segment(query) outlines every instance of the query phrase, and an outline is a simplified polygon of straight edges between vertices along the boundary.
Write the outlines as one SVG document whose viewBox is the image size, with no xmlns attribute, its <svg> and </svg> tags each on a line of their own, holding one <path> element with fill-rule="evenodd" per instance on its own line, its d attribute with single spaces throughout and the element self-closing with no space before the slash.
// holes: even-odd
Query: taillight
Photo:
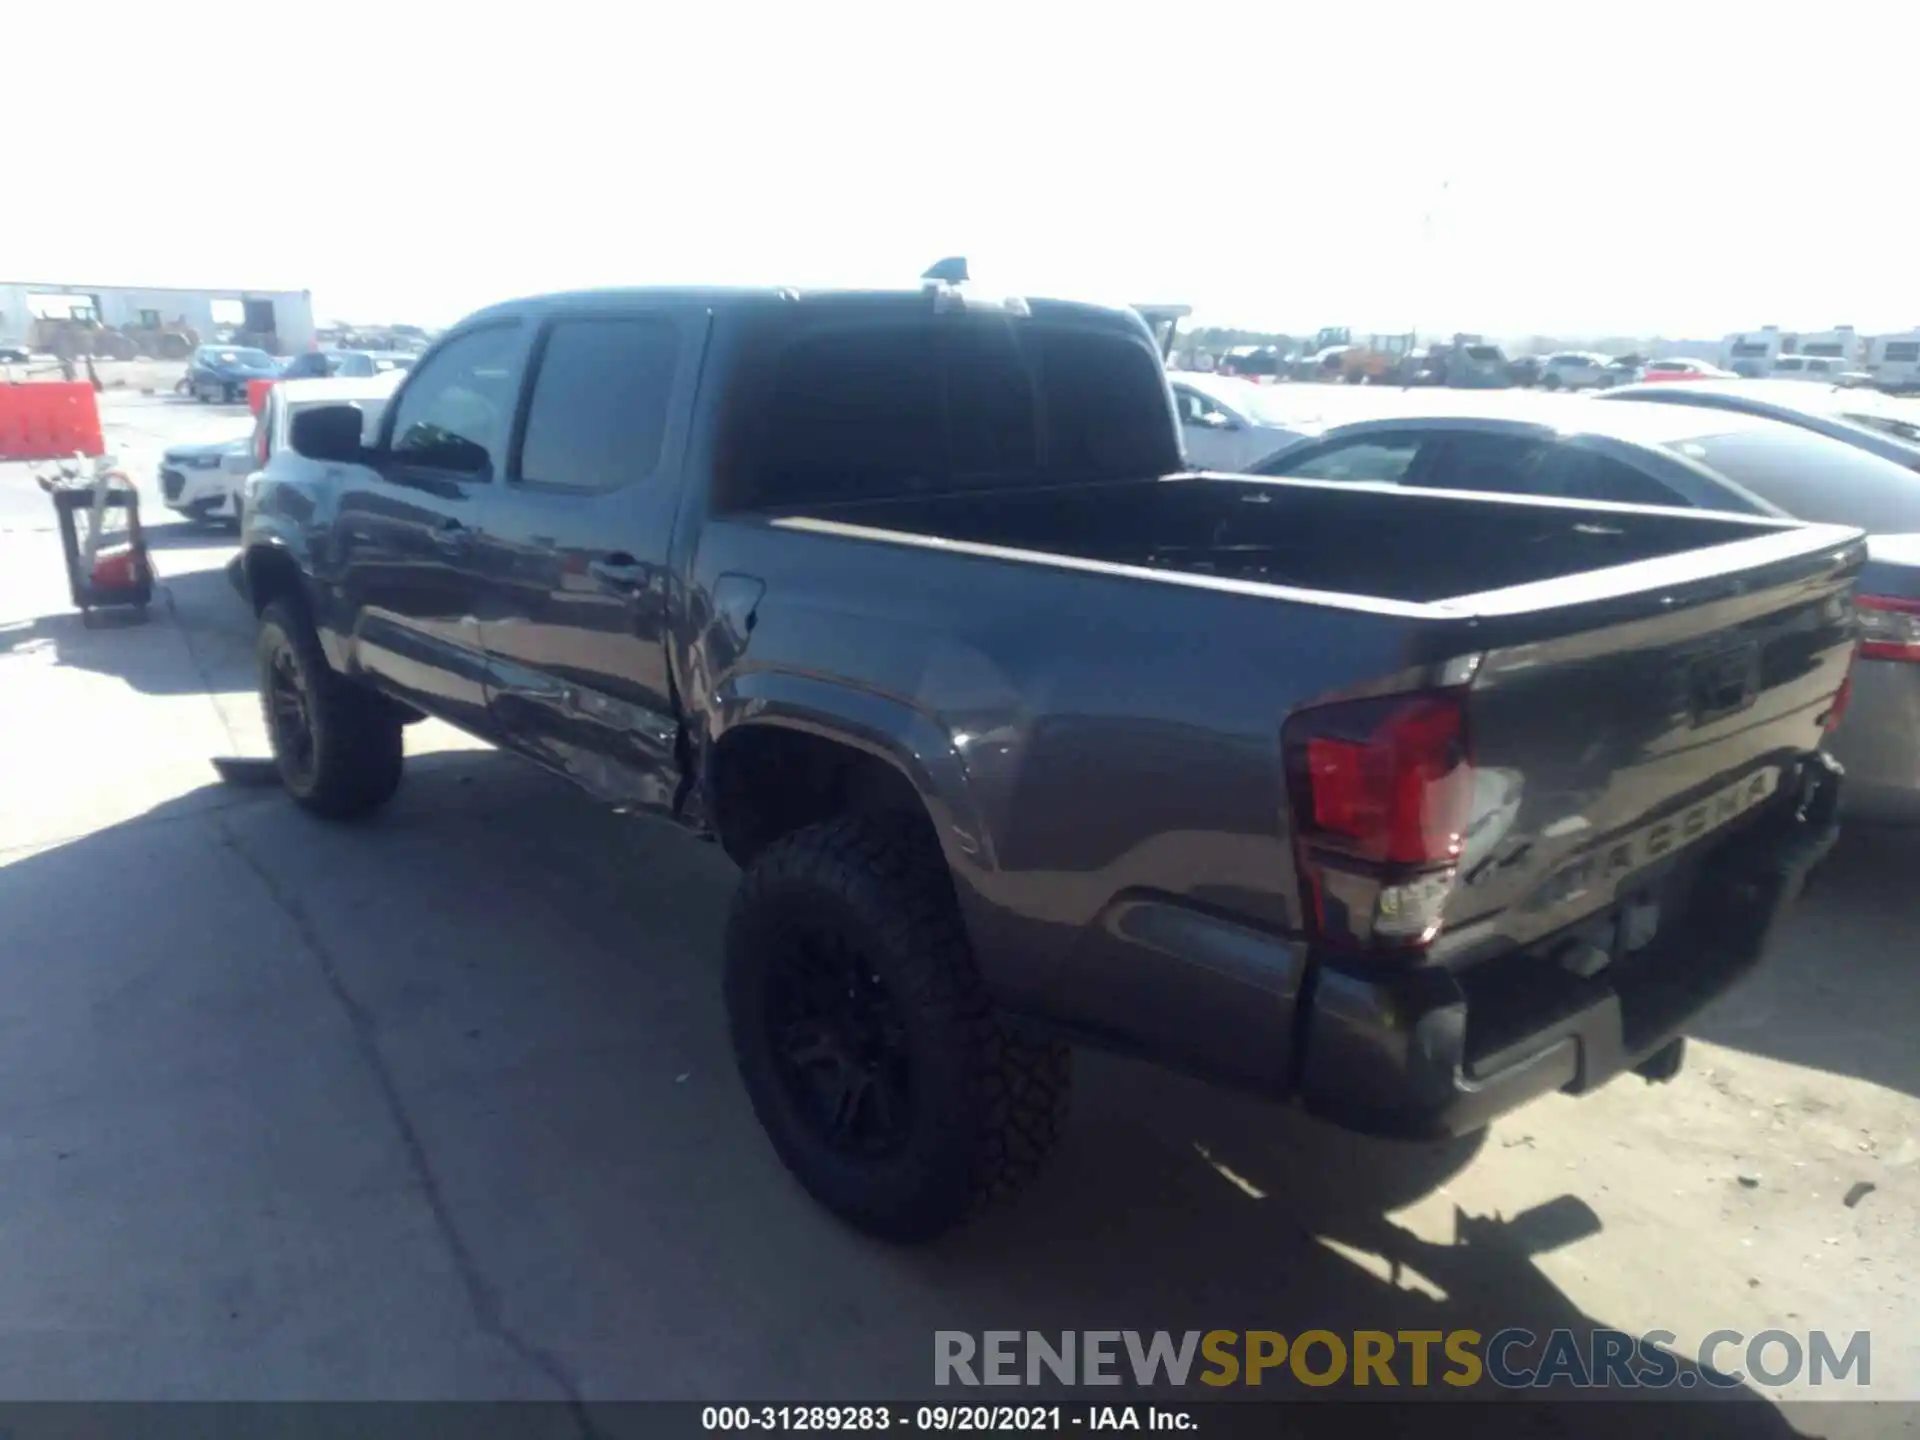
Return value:
<svg viewBox="0 0 1920 1440">
<path fill-rule="evenodd" d="M 1299 711 L 1283 726 L 1282 739 L 1299 861 L 1311 901 L 1317 938 L 1342 946 L 1425 944 L 1436 935 L 1472 814 L 1474 782 L 1466 728 L 1466 691 L 1440 690 L 1338 703 Z"/>
<path fill-rule="evenodd" d="M 1920 662 L 1920 600 L 1874 596 L 1857 596 L 1856 602 L 1860 631 L 1859 657 L 1863 659 Z"/>
</svg>

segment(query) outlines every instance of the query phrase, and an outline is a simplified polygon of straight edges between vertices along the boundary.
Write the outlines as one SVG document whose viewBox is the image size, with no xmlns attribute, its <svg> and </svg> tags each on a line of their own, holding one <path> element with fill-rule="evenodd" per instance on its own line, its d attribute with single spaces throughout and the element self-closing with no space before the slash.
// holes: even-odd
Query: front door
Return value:
<svg viewBox="0 0 1920 1440">
<path fill-rule="evenodd" d="M 423 361 L 387 409 L 370 466 L 354 467 L 354 481 L 343 488 L 335 530 L 340 548 L 342 598 L 359 623 L 351 644 L 359 665 L 399 697 L 473 731 L 486 731 L 485 673 L 476 611 L 475 556 L 488 495 L 502 472 L 526 346 L 526 327 L 512 320 L 471 329 L 445 341 Z"/>
<path fill-rule="evenodd" d="M 503 482 L 490 498 L 487 532 L 480 546 L 480 631 L 487 655 L 492 733 L 617 804 L 664 811 L 673 801 L 676 725 L 667 654 L 668 570 L 686 425 L 708 318 L 704 308 L 621 309 L 604 313 L 574 311 L 548 321 L 535 342 L 529 399 Z"/>
</svg>

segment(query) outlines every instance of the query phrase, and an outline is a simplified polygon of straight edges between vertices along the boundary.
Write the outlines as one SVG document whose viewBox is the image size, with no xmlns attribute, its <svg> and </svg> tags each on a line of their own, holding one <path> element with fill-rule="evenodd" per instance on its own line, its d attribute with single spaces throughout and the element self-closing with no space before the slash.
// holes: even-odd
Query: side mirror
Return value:
<svg viewBox="0 0 1920 1440">
<path fill-rule="evenodd" d="M 303 410 L 291 418 L 289 441 L 293 449 L 313 460 L 344 464 L 361 462 L 365 453 L 362 441 L 363 412 L 351 405 L 326 405 Z"/>
</svg>

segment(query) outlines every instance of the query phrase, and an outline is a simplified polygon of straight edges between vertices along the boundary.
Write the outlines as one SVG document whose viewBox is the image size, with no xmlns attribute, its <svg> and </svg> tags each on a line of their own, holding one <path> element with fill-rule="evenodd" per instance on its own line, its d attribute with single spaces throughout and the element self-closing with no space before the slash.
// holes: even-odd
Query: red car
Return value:
<svg viewBox="0 0 1920 1440">
<path fill-rule="evenodd" d="M 1733 373 L 1702 360 L 1683 358 L 1653 360 L 1646 364 L 1641 377 L 1644 382 L 1669 381 L 1717 380 L 1737 378 Z"/>
</svg>

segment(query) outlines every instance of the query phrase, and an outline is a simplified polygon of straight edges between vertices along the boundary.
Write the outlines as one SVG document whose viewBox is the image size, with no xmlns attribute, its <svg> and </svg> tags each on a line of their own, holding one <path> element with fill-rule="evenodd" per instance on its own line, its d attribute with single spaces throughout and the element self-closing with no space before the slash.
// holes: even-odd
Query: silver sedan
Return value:
<svg viewBox="0 0 1920 1440">
<path fill-rule="evenodd" d="M 1258 473 L 1321 480 L 1525 494 L 1640 505 L 1683 506 L 1856 526 L 1870 535 L 1873 555 L 1856 591 L 1862 635 L 1847 711 L 1828 745 L 1849 771 L 1842 802 L 1850 818 L 1920 824 L 1920 474 L 1852 445 L 1777 420 L 1701 407 L 1518 392 L 1483 396 L 1427 391 L 1379 396 L 1373 419 L 1333 427 L 1253 468 Z"/>
</svg>

